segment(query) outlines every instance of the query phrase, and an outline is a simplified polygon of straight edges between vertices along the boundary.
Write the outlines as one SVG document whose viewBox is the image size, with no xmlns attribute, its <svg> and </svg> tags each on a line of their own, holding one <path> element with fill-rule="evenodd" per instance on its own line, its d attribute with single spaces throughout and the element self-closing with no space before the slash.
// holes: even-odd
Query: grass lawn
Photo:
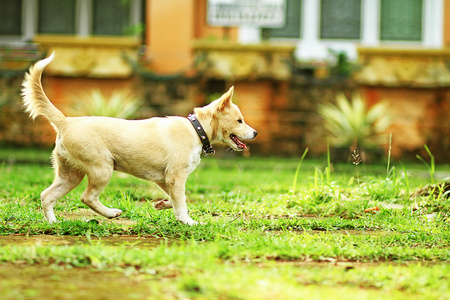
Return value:
<svg viewBox="0 0 450 300">
<path fill-rule="evenodd" d="M 53 172 L 48 161 L 49 151 L 39 151 L 0 149 L 0 299 L 30 299 L 34 298 L 63 299 L 350 299 L 450 299 L 450 193 L 448 186 L 438 185 L 450 177 L 450 165 L 425 166 L 422 162 L 384 165 L 327 164 L 327 159 L 299 159 L 237 158 L 231 159 L 205 158 L 188 180 L 187 194 L 190 217 L 204 224 L 190 227 L 177 223 L 171 210 L 155 211 L 152 201 L 166 197 L 155 185 L 117 172 L 101 196 L 105 205 L 122 209 L 124 214 L 116 220 L 108 220 L 90 211 L 79 199 L 86 185 L 86 180 L 75 190 L 59 201 L 55 209 L 59 223 L 48 225 L 43 220 L 39 195 L 52 182 Z"/>
</svg>

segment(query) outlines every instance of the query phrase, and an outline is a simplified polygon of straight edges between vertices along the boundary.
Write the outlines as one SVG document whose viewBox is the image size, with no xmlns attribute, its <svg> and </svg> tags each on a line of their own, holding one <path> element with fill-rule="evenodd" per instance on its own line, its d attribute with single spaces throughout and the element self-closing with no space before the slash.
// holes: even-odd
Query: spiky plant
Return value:
<svg viewBox="0 0 450 300">
<path fill-rule="evenodd" d="M 103 116 L 127 119 L 135 117 L 137 112 L 141 105 L 141 102 L 127 92 L 121 91 L 114 91 L 108 99 L 100 90 L 94 89 L 83 97 L 77 98 L 69 109 L 70 113 L 76 116 Z"/>
<path fill-rule="evenodd" d="M 365 149 L 373 148 L 383 143 L 384 139 L 382 135 L 391 123 L 391 117 L 389 116 L 387 104 L 384 102 L 380 102 L 368 108 L 366 102 L 361 98 L 360 94 L 353 94 L 351 102 L 342 92 L 335 97 L 337 101 L 336 105 L 330 103 L 326 104 L 320 105 L 318 111 L 324 120 L 324 125 L 331 136 L 330 141 L 333 146 L 342 147 L 349 147 L 354 146 Z"/>
</svg>

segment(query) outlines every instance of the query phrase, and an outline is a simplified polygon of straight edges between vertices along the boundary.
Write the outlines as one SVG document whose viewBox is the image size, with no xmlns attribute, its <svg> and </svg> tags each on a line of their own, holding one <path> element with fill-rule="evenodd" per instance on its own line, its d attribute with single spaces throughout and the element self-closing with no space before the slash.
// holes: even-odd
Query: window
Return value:
<svg viewBox="0 0 450 300">
<path fill-rule="evenodd" d="M 366 46 L 375 47 L 389 43 L 404 44 L 411 44 L 434 48 L 442 48 L 444 43 L 443 34 L 445 27 L 445 1 L 441 0 L 285 0 L 287 8 L 286 13 L 287 22 L 283 28 L 264 28 L 260 33 L 262 39 L 271 39 L 286 38 L 297 39 L 298 45 L 295 54 L 299 59 L 323 59 L 328 57 L 329 53 L 328 49 L 339 49 L 339 51 L 346 51 L 352 59 L 357 57 L 357 46 Z M 246 33 L 241 36 L 251 41 L 256 39 L 259 32 L 253 33 Z"/>
<path fill-rule="evenodd" d="M 0 35 L 15 36 L 20 36 L 22 33 L 22 25 L 21 21 L 22 7 L 22 1 L 18 0 L 0 0 Z"/>
<path fill-rule="evenodd" d="M 118 36 L 122 35 L 136 36 L 142 33 L 144 27 L 139 25 L 145 17 L 145 6 L 146 0 L 0 0 L 0 41 L 5 42 L 13 42 L 28 41 L 32 39 L 35 34 L 54 34 L 77 35 L 85 36 L 92 35 L 107 35 Z"/>
<path fill-rule="evenodd" d="M 129 30 L 130 26 L 130 2 L 121 0 L 94 0 L 93 7 L 93 26 L 92 33 L 96 35 L 123 35 Z"/>
<path fill-rule="evenodd" d="M 75 0 L 39 0 L 38 7 L 38 13 L 39 17 L 38 24 L 38 32 L 46 34 L 75 34 L 75 17 L 76 5 Z"/>
<path fill-rule="evenodd" d="M 357 40 L 361 38 L 361 0 L 321 0 L 320 23 L 320 39 L 342 39 Z"/>
<path fill-rule="evenodd" d="M 380 40 L 395 41 L 422 41 L 423 7 L 423 0 L 381 0 L 380 7 Z"/>
<path fill-rule="evenodd" d="M 280 28 L 270 28 L 264 29 L 269 32 L 269 37 L 280 38 L 301 38 L 301 20 L 302 4 L 302 0 L 286 0 L 286 10 L 285 15 L 286 13 L 285 25 Z"/>
</svg>

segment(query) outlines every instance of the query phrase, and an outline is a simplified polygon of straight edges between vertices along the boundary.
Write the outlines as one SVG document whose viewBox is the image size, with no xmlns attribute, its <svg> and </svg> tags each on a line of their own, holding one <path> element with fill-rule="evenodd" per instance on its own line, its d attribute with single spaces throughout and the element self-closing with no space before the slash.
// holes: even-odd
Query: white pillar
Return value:
<svg viewBox="0 0 450 300">
<path fill-rule="evenodd" d="M 362 14 L 362 31 L 361 44 L 364 46 L 379 46 L 379 24 L 380 14 L 379 9 L 380 5 L 379 0 L 363 0 L 362 5 L 363 5 Z"/>
<path fill-rule="evenodd" d="M 32 40 L 37 31 L 38 24 L 37 21 L 38 8 L 36 0 L 25 0 L 23 3 L 22 11 L 23 9 L 22 16 L 23 16 L 22 25 L 23 29 L 22 38 L 23 41 L 28 41 Z"/>
<path fill-rule="evenodd" d="M 423 43 L 425 47 L 438 48 L 443 47 L 443 30 L 444 22 L 443 17 L 444 5 L 443 0 L 424 0 L 423 26 Z"/>
<path fill-rule="evenodd" d="M 92 8 L 92 4 L 91 0 L 79 0 L 81 1 L 77 1 L 77 19 L 76 17 L 77 22 L 76 29 L 77 27 L 76 33 L 80 36 L 85 37 L 90 35 L 91 31 L 91 18 L 88 17 L 92 14 L 91 6 Z"/>
<path fill-rule="evenodd" d="M 238 34 L 238 42 L 240 43 L 247 44 L 260 43 L 261 41 L 261 34 L 260 29 L 258 26 L 244 25 L 239 27 Z"/>
<path fill-rule="evenodd" d="M 303 20 L 302 27 L 302 37 L 297 50 L 296 55 L 304 59 L 311 59 L 323 57 L 326 53 L 323 48 L 320 44 L 319 36 L 320 16 L 320 1 L 316 0 L 303 0 L 303 6 L 301 20 Z"/>
</svg>

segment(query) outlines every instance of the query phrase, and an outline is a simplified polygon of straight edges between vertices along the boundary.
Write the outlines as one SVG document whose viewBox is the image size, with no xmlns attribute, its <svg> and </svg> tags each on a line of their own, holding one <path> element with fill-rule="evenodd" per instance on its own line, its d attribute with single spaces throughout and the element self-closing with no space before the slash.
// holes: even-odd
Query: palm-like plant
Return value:
<svg viewBox="0 0 450 300">
<path fill-rule="evenodd" d="M 368 108 L 365 102 L 359 94 L 354 93 L 351 101 L 343 94 L 341 93 L 336 96 L 337 103 L 320 105 L 318 111 L 324 120 L 324 126 L 331 135 L 331 141 L 332 145 L 340 147 L 350 147 L 353 145 L 365 149 L 373 148 L 383 143 L 383 134 L 391 123 L 391 118 L 388 113 L 388 108 L 386 102 L 380 102 Z"/>
<path fill-rule="evenodd" d="M 69 110 L 71 114 L 78 116 L 103 116 L 127 119 L 133 118 L 141 105 L 140 101 L 128 93 L 120 91 L 112 93 L 111 97 L 107 98 L 99 89 L 95 89 L 80 99 L 77 99 Z"/>
</svg>

